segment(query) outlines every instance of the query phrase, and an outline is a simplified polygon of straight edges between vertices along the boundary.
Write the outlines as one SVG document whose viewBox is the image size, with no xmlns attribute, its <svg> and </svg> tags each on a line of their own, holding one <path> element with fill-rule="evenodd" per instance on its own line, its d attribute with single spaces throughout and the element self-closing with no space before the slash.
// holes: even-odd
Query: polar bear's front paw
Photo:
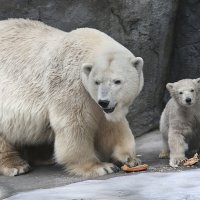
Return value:
<svg viewBox="0 0 200 200">
<path fill-rule="evenodd" d="M 185 160 L 188 159 L 184 156 L 176 157 L 172 157 L 171 155 L 169 165 L 172 167 L 176 168 L 177 167 Z"/>
<path fill-rule="evenodd" d="M 129 158 L 127 162 L 123 163 L 125 164 L 129 166 L 129 167 L 133 167 L 141 164 L 141 160 L 138 158 Z"/>
<path fill-rule="evenodd" d="M 68 169 L 70 173 L 70 174 L 75 175 L 86 177 L 93 177 L 102 176 L 108 174 L 115 173 L 121 170 L 120 169 L 120 168 L 113 164 L 111 163 L 99 162 L 97 163 L 87 163 L 85 164 L 72 166 L 69 168 Z"/>
<path fill-rule="evenodd" d="M 141 160 L 139 158 L 133 157 L 135 158 L 131 157 L 127 157 L 129 158 L 121 159 L 121 160 L 114 158 L 116 159 L 112 159 L 113 163 L 119 167 L 123 166 L 125 164 L 129 166 L 129 167 L 133 167 L 138 165 L 141 164 Z"/>
<path fill-rule="evenodd" d="M 120 168 L 115 165 L 111 163 L 101 163 L 99 167 L 98 165 L 96 169 L 94 169 L 95 173 L 96 171 L 98 175 L 101 176 L 107 174 L 115 173 L 120 171 Z"/>
</svg>

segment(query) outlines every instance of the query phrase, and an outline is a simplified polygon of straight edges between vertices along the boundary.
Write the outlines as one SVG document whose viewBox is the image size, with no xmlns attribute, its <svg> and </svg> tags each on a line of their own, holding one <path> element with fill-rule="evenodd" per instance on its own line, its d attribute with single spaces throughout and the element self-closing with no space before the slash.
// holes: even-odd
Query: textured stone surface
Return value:
<svg viewBox="0 0 200 200">
<path fill-rule="evenodd" d="M 172 37 L 174 21 L 177 5 L 177 0 L 159 1 L 161 0 L 100 0 L 83 0 L 85 1 L 77 0 L 22 0 L 0 0 L 0 19 L 5 19 L 13 17 L 31 18 L 32 19 L 40 20 L 50 25 L 66 31 L 69 31 L 78 27 L 89 27 L 96 28 L 105 32 L 121 43 L 133 52 L 136 56 L 140 56 L 144 58 L 145 65 L 144 70 L 145 82 L 145 86 L 141 95 L 132 107 L 128 116 L 131 127 L 136 135 L 146 132 L 157 127 L 160 114 L 162 107 L 162 101 L 168 65 L 172 43 Z"/>
<path fill-rule="evenodd" d="M 195 78 L 200 77 L 200 11 L 199 13 L 200 7 L 200 1 L 196 0 L 182 0 L 180 4 L 179 9 L 177 14 L 177 18 L 175 32 L 175 39 L 173 56 L 172 63 L 170 71 L 170 77 L 169 81 L 173 82 L 185 78 Z"/>
<path fill-rule="evenodd" d="M 138 55 L 141 55 L 144 59 L 145 64 L 144 69 L 145 85 L 143 91 L 136 102 L 134 103 L 128 116 L 131 126 L 135 134 L 138 135 L 158 127 L 161 112 L 163 108 L 163 96 L 169 70 L 169 63 L 171 54 L 173 37 L 173 30 L 175 19 L 175 15 L 177 7 L 178 1 L 159 1 L 155 0 L 153 1 L 140 1 L 140 4 L 134 8 L 136 13 L 136 16 L 140 16 L 140 21 L 138 21 L 138 27 L 134 27 L 131 37 L 134 42 L 132 48 L 130 45 L 130 49 Z M 138 38 L 135 37 L 138 33 Z M 140 14 L 143 13 L 141 17 Z"/>
</svg>

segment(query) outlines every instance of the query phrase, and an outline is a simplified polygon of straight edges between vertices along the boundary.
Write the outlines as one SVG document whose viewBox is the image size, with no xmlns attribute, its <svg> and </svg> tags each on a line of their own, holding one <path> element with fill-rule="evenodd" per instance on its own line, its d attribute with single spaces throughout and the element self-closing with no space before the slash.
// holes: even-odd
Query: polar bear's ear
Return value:
<svg viewBox="0 0 200 200">
<path fill-rule="evenodd" d="M 133 59 L 131 60 L 133 61 L 131 61 L 134 67 L 135 67 L 139 74 L 140 74 L 143 68 L 144 61 L 143 60 L 141 57 L 137 57 Z"/>
<path fill-rule="evenodd" d="M 166 86 L 167 90 L 170 92 L 173 88 L 173 83 L 168 83 Z"/>
<path fill-rule="evenodd" d="M 82 66 L 82 72 L 86 74 L 88 76 L 90 73 L 92 69 L 93 65 L 92 63 L 84 63 Z"/>
</svg>

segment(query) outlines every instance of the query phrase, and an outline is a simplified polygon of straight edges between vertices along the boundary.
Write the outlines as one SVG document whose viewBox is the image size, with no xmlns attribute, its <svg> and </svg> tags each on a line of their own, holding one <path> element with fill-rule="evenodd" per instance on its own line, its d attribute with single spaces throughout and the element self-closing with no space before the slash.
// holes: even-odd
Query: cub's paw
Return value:
<svg viewBox="0 0 200 200">
<path fill-rule="evenodd" d="M 77 165 L 71 166 L 67 168 L 67 172 L 68 170 L 70 174 L 79 176 L 88 177 L 95 177 L 102 176 L 108 174 L 115 173 L 121 170 L 115 165 L 111 163 L 99 162 L 90 162 L 92 163 L 87 163 L 80 165 L 81 164 Z"/>
<path fill-rule="evenodd" d="M 187 159 L 187 158 L 183 156 L 179 157 L 172 157 L 171 155 L 169 165 L 172 167 L 176 168 L 177 167 L 184 161 Z"/>
<path fill-rule="evenodd" d="M 169 158 L 169 151 L 163 150 L 162 150 L 159 155 L 160 160 L 161 159 L 165 159 Z"/>
</svg>

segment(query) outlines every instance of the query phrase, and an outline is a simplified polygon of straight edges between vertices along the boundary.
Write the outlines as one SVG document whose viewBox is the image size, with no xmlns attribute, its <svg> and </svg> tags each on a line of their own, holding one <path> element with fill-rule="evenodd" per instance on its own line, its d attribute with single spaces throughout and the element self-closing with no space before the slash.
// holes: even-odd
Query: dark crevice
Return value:
<svg viewBox="0 0 200 200">
<path fill-rule="evenodd" d="M 117 18 L 119 23 L 123 30 L 125 34 L 129 35 L 130 33 L 130 31 L 128 31 L 125 25 L 124 24 L 124 23 L 119 14 L 117 14 L 114 10 L 114 8 L 109 9 L 111 10 L 112 15 L 113 15 Z"/>
</svg>

